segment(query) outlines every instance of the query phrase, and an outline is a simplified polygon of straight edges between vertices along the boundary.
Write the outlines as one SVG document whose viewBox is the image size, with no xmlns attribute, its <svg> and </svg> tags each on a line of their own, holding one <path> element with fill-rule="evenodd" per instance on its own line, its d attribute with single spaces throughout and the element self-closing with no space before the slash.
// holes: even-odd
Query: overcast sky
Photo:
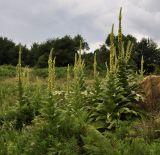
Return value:
<svg viewBox="0 0 160 155">
<path fill-rule="evenodd" d="M 139 39 L 143 37 L 148 37 L 154 39 L 159 45 L 160 39 L 160 0 L 0 0 L 0 36 L 7 37 L 18 43 L 20 42 L 29 46 L 34 42 L 42 42 L 50 38 L 57 37 L 61 37 L 65 35 L 75 36 L 80 33 L 89 44 L 91 49 L 92 50 L 98 47 L 105 41 L 106 37 L 110 31 L 112 23 L 115 23 L 115 26 L 117 26 L 118 15 L 119 9 L 122 5 L 123 9 L 123 32 L 126 34 L 131 34 L 135 36 Z M 118 31 L 115 29 L 115 33 Z"/>
</svg>

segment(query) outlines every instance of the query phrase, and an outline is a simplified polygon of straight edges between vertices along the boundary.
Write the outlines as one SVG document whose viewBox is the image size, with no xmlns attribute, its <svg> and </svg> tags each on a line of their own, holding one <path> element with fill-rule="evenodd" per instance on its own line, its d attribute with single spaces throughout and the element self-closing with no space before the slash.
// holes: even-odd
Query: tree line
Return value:
<svg viewBox="0 0 160 155">
<path fill-rule="evenodd" d="M 82 45 L 82 49 L 88 49 L 89 47 L 88 45 L 80 35 L 78 35 L 73 38 L 72 38 L 69 36 L 65 36 L 61 38 L 53 38 L 41 43 L 33 43 L 30 49 L 25 46 L 21 45 L 22 51 L 23 51 L 22 54 L 23 60 L 22 65 L 27 65 L 31 67 L 35 67 L 33 66 L 40 67 L 47 67 L 48 63 L 48 58 L 51 48 L 54 48 L 54 56 L 56 56 L 56 66 L 60 67 L 63 66 L 70 64 L 72 65 L 74 62 L 74 56 L 77 51 L 78 51 L 79 47 L 80 40 L 82 40 L 83 44 Z M 19 47 L 20 45 L 15 43 L 7 38 L 0 37 L 0 65 L 7 64 L 14 65 L 14 67 L 17 63 L 18 53 Z"/>
<path fill-rule="evenodd" d="M 68 64 L 73 65 L 74 63 L 74 57 L 80 47 L 79 46 L 81 40 L 82 42 L 82 48 L 84 51 L 89 49 L 89 45 L 81 35 L 76 35 L 75 37 L 71 37 L 67 35 L 61 38 L 55 38 L 49 39 L 44 42 L 40 43 L 33 43 L 30 49 L 25 45 L 21 45 L 22 50 L 22 54 L 23 60 L 22 65 L 26 65 L 30 67 L 41 67 L 39 68 L 47 67 L 47 62 L 49 53 L 52 47 L 54 50 L 54 56 L 56 56 L 56 66 L 59 67 L 67 66 Z M 140 68 L 140 61 L 143 54 L 144 60 L 144 70 L 148 73 L 155 71 L 158 71 L 160 64 L 160 48 L 158 48 L 158 46 L 156 42 L 151 39 L 146 38 L 142 38 L 139 42 L 134 36 L 130 35 L 123 35 L 123 39 L 124 47 L 127 48 L 127 44 L 128 40 L 131 40 L 134 44 L 132 55 L 130 62 L 137 70 Z M 18 52 L 19 48 L 19 44 L 17 44 L 5 37 L 0 37 L 0 65 L 8 64 L 11 65 L 17 65 Z M 92 68 L 93 66 L 93 58 L 95 51 L 97 55 L 97 61 L 100 70 L 101 69 L 105 69 L 109 61 L 109 49 L 110 43 L 109 38 L 109 34 L 106 38 L 105 44 L 91 53 L 83 53 L 83 57 L 87 68 Z M 115 45 L 119 44 L 118 43 L 118 38 L 119 37 L 115 36 Z"/>
</svg>

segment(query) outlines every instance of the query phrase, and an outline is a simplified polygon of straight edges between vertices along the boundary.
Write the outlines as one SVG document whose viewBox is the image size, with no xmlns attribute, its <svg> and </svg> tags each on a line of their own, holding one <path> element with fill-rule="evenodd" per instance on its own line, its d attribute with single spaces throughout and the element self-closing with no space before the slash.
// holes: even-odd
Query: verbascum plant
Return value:
<svg viewBox="0 0 160 155">
<path fill-rule="evenodd" d="M 129 73 L 127 71 L 128 62 L 130 58 L 131 54 L 131 50 L 132 50 L 129 45 L 132 43 L 129 43 L 128 45 L 127 52 L 125 51 L 123 42 L 122 27 L 121 22 L 122 24 L 122 8 L 120 8 L 119 17 L 119 21 L 118 36 L 118 63 L 117 61 L 118 65 L 118 69 L 117 74 L 121 87 L 127 91 L 129 92 L 127 93 L 130 93 L 130 89 L 129 91 L 127 90 L 128 88 L 129 83 L 128 82 L 128 75 Z"/>
<path fill-rule="evenodd" d="M 22 72 L 21 61 L 21 57 L 22 53 L 21 46 L 19 48 L 18 60 L 17 69 L 18 82 L 18 86 L 19 98 L 19 102 L 21 106 L 22 103 L 23 92 L 22 81 Z"/>
<path fill-rule="evenodd" d="M 77 64 L 77 53 L 75 53 L 75 55 L 74 66 Z"/>
<path fill-rule="evenodd" d="M 122 7 L 120 8 L 119 17 L 119 22 L 118 37 L 118 57 L 119 63 L 123 63 L 127 64 L 130 59 L 132 50 L 133 48 L 133 43 L 130 41 L 128 41 L 127 47 L 125 50 L 123 41 L 122 26 Z"/>
<path fill-rule="evenodd" d="M 53 126 L 53 123 L 56 127 L 56 120 L 58 123 L 58 120 L 57 119 L 59 114 L 58 113 L 58 106 L 59 96 L 55 94 L 55 81 L 56 77 L 55 68 L 55 56 L 53 59 L 53 48 L 52 48 L 49 55 L 48 64 L 48 95 L 46 96 L 46 100 L 42 106 L 42 109 L 40 110 L 41 112 L 41 114 L 47 123 L 47 120 L 49 124 Z"/>
<path fill-rule="evenodd" d="M 140 79 L 141 81 L 144 77 L 144 59 L 142 54 L 141 61 L 140 74 Z"/>
<path fill-rule="evenodd" d="M 56 85 L 56 71 L 55 64 L 56 58 L 55 56 L 52 62 L 53 66 L 52 72 L 53 70 L 53 78 L 52 76 L 53 84 L 53 89 L 55 89 Z"/>
<path fill-rule="evenodd" d="M 123 58 L 124 53 L 123 52 L 122 47 L 123 49 L 123 43 L 122 39 L 123 41 L 122 28 L 122 23 L 121 25 L 122 17 L 122 7 L 120 8 L 119 17 L 119 23 L 118 36 L 118 50 L 119 54 L 118 52 L 119 56 L 119 59 L 122 60 Z"/>
<path fill-rule="evenodd" d="M 70 79 L 71 81 L 70 72 L 70 67 L 68 63 L 67 72 L 67 93 L 69 93 L 70 89 Z"/>
<path fill-rule="evenodd" d="M 14 125 L 16 129 L 21 130 L 25 125 L 29 125 L 33 119 L 34 117 L 34 111 L 35 111 L 31 104 L 30 100 L 26 95 L 26 91 L 24 91 L 24 78 L 22 74 L 23 74 L 22 71 L 21 63 L 22 59 L 21 57 L 22 53 L 21 46 L 19 48 L 18 62 L 17 67 L 18 83 L 18 97 L 19 105 L 16 111 L 15 116 L 15 123 Z"/>
<path fill-rule="evenodd" d="M 80 44 L 80 51 L 79 49 L 78 58 L 76 54 L 75 56 L 75 62 L 73 70 L 74 75 L 72 84 L 71 89 L 70 97 L 71 103 L 73 105 L 71 105 L 75 111 L 81 108 L 83 105 L 81 92 L 85 90 L 85 86 L 84 73 L 84 61 L 82 59 L 81 52 L 82 48 L 81 50 L 82 45 L 81 47 L 81 41 Z"/>
<path fill-rule="evenodd" d="M 24 85 L 24 89 L 28 90 L 28 89 L 30 85 L 30 71 L 29 67 L 26 66 L 24 69 L 23 74 L 24 72 L 23 76 L 23 80 L 24 82 L 23 81 Z"/>
<path fill-rule="evenodd" d="M 130 41 L 129 40 L 127 46 L 124 59 L 126 64 L 128 64 L 129 60 L 130 60 L 133 47 L 133 43 Z"/>
<path fill-rule="evenodd" d="M 110 62 L 109 67 L 110 71 L 112 71 L 114 66 L 114 48 L 115 50 L 114 45 L 114 34 L 113 33 L 114 25 L 112 25 L 112 30 L 110 34 Z"/>
<path fill-rule="evenodd" d="M 77 60 L 77 55 L 75 55 L 75 59 L 74 70 L 74 80 L 73 78 L 74 82 L 74 83 L 75 88 L 77 84 L 79 86 L 77 88 L 81 89 L 79 90 L 81 91 L 84 87 L 84 65 L 85 67 L 84 62 L 82 59 L 81 53 L 82 51 L 82 44 L 80 41 L 80 49 L 78 54 L 78 58 Z"/>
<path fill-rule="evenodd" d="M 80 42 L 80 49 L 77 57 L 75 54 L 75 62 L 73 70 L 74 75 L 70 89 L 69 93 L 67 93 L 66 97 L 65 112 L 63 118 L 64 123 L 68 122 L 67 126 L 65 125 L 66 127 L 62 129 L 65 130 L 66 130 L 68 135 L 69 134 L 73 135 L 73 133 L 81 132 L 85 125 L 88 118 L 88 112 L 86 112 L 86 96 L 86 92 L 84 70 L 84 62 L 82 58 L 81 51 L 82 53 L 82 42 Z M 81 138 L 80 135 L 76 135 L 78 136 L 78 140 L 79 142 Z M 69 133 L 67 130 L 70 129 Z"/>
<path fill-rule="evenodd" d="M 97 61 L 96 52 L 94 55 L 94 56 L 93 71 L 94 69 L 94 93 L 96 96 L 99 95 L 100 91 L 101 87 L 100 89 L 100 84 L 99 73 L 97 71 Z"/>
<path fill-rule="evenodd" d="M 137 81 L 130 81 L 130 79 L 134 79 L 130 76 L 133 76 L 133 72 L 130 65 L 129 66 L 129 61 L 130 61 L 133 48 L 133 43 L 130 41 L 129 40 L 126 49 L 124 47 L 122 35 L 122 28 L 121 24 L 122 16 L 122 7 L 120 10 L 119 17 L 119 21 L 118 40 L 118 64 L 117 77 L 119 82 L 119 86 L 124 92 L 123 91 L 123 96 L 128 98 L 128 103 L 130 99 L 130 102 L 137 102 L 135 98 L 137 98 L 136 93 L 132 93 L 137 91 L 138 85 L 136 82 Z M 131 107 L 135 107 L 133 106 L 131 105 Z M 120 48 L 121 46 L 121 50 Z M 125 103 L 124 104 L 125 106 Z"/>
<path fill-rule="evenodd" d="M 112 25 L 112 29 L 110 35 L 110 57 L 109 70 L 110 72 L 115 73 L 116 71 L 117 66 L 117 62 L 116 49 L 114 43 L 114 25 Z"/>
<path fill-rule="evenodd" d="M 98 75 L 97 70 L 97 66 L 96 53 L 94 55 L 94 61 L 93 65 L 94 73 L 94 80 Z"/>
<path fill-rule="evenodd" d="M 110 129 L 118 127 L 119 123 L 119 120 L 125 120 L 134 118 L 138 116 L 138 112 L 136 108 L 137 98 L 138 96 L 136 92 L 137 88 L 136 82 L 132 81 L 129 84 L 129 71 L 128 67 L 129 65 L 128 63 L 130 59 L 132 48 L 133 45 L 129 42 L 126 51 L 124 48 L 122 34 L 122 28 L 121 24 L 122 14 L 122 7 L 120 10 L 119 16 L 119 20 L 118 41 L 118 51 L 114 50 L 116 49 L 114 43 L 114 35 L 113 31 L 114 27 L 112 25 L 112 30 L 110 36 L 110 60 L 106 78 L 103 83 L 101 89 L 101 94 L 96 109 L 92 115 L 91 116 L 95 117 L 94 122 L 96 127 L 101 130 L 103 131 L 106 129 Z"/>
<path fill-rule="evenodd" d="M 94 120 L 94 116 L 91 114 L 94 112 L 97 105 L 97 101 L 98 103 L 101 95 L 101 81 L 102 81 L 99 76 L 99 72 L 97 70 L 97 60 L 96 51 L 94 54 L 93 70 L 94 76 L 94 80 L 93 87 L 90 88 L 92 89 L 88 91 L 87 99 L 88 101 L 88 110 L 90 114 L 89 118 L 92 123 L 92 120 Z"/>
<path fill-rule="evenodd" d="M 52 94 L 53 90 L 55 87 L 55 80 L 56 76 L 55 71 L 55 57 L 53 60 L 52 56 L 53 54 L 53 50 L 52 48 L 49 55 L 48 64 L 48 90 L 49 94 Z"/>
<path fill-rule="evenodd" d="M 27 74 L 26 72 L 26 78 L 27 84 L 29 87 L 30 83 L 30 70 L 27 66 L 26 70 Z"/>
</svg>

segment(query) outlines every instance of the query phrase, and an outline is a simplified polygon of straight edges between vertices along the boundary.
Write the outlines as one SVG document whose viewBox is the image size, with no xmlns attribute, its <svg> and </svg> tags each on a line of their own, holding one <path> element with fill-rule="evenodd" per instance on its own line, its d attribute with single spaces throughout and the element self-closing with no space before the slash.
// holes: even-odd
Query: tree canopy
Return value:
<svg viewBox="0 0 160 155">
<path fill-rule="evenodd" d="M 158 47 L 157 43 L 151 39 L 147 38 L 143 38 L 139 41 L 133 36 L 129 34 L 130 35 L 123 35 L 123 38 L 124 48 L 127 48 L 127 42 L 130 40 L 134 45 L 133 47 L 131 60 L 134 65 L 136 65 L 136 68 L 139 69 L 140 69 L 141 59 L 142 55 L 144 58 L 144 69 L 146 73 L 149 73 L 154 71 L 156 67 L 160 65 L 160 49 Z M 110 44 L 110 40 L 109 39 L 110 35 L 108 35 L 105 43 L 109 48 Z M 117 48 L 118 46 L 118 36 L 115 36 L 115 44 Z"/>
<path fill-rule="evenodd" d="M 47 62 L 49 53 L 52 47 L 54 50 L 54 55 L 56 58 L 56 66 L 60 67 L 74 64 L 74 57 L 80 47 L 80 39 L 82 42 L 82 49 L 87 50 L 89 49 L 89 45 L 81 35 L 77 35 L 73 37 L 67 35 L 61 38 L 52 38 L 45 41 L 41 43 L 33 43 L 30 49 L 29 49 L 25 46 L 21 45 L 22 49 L 22 59 L 23 57 L 22 65 L 27 65 L 31 67 L 47 67 Z M 156 42 L 151 39 L 146 38 L 142 38 L 139 42 L 136 38 L 130 34 L 126 35 L 123 35 L 123 40 L 124 48 L 127 48 L 127 43 L 129 40 L 134 44 L 132 52 L 131 63 L 136 67 L 134 68 L 140 69 L 140 61 L 143 54 L 144 60 L 144 68 L 147 74 L 148 73 L 153 72 L 157 66 L 160 66 L 160 50 L 157 45 Z M 0 37 L 0 65 L 8 64 L 12 65 L 16 65 L 17 63 L 19 44 L 17 44 L 7 38 Z M 97 53 L 97 62 L 100 69 L 106 69 L 106 65 L 109 60 L 109 50 L 110 42 L 109 38 L 110 36 L 109 34 L 106 38 L 105 44 L 103 45 L 99 48 L 93 51 Z M 92 68 L 93 66 L 93 53 L 84 53 L 83 56 L 85 60 L 85 63 L 88 68 Z M 115 36 L 115 46 L 118 47 L 118 36 Z"/>
</svg>

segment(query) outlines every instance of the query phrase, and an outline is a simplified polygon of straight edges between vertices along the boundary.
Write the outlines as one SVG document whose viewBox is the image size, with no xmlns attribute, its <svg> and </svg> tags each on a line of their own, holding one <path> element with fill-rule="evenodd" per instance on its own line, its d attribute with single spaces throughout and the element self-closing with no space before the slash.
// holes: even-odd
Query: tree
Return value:
<svg viewBox="0 0 160 155">
<path fill-rule="evenodd" d="M 129 40 L 134 44 L 132 52 L 132 55 L 130 60 L 130 64 L 136 68 L 134 69 L 140 70 L 141 58 L 143 54 L 144 60 L 144 69 L 146 72 L 147 73 L 153 72 L 155 69 L 155 67 L 160 65 L 160 50 L 157 45 L 152 39 L 142 38 L 142 39 L 139 43 L 135 37 L 129 34 L 129 35 L 124 36 L 126 35 L 121 36 L 123 37 L 124 48 L 128 47 L 127 46 L 127 43 Z M 108 35 L 105 43 L 109 48 L 110 42 L 109 37 L 111 36 L 109 35 Z M 114 44 L 118 47 L 118 36 L 115 36 L 115 40 Z"/>
<path fill-rule="evenodd" d="M 87 49 L 85 50 L 89 50 L 89 45 L 88 44 L 81 35 L 77 34 L 79 35 L 76 35 L 73 39 L 75 44 L 75 48 L 77 48 L 74 50 L 78 51 L 80 47 L 79 44 L 80 46 L 80 40 L 82 43 L 82 50 Z"/>
<path fill-rule="evenodd" d="M 79 50 L 80 40 L 82 41 L 82 49 L 88 49 L 88 43 L 84 41 L 84 39 L 79 35 L 78 35 L 73 38 L 70 38 L 72 37 L 65 35 L 67 36 L 65 36 L 61 38 L 55 38 L 47 40 L 47 41 L 40 44 L 35 43 L 32 45 L 30 55 L 31 53 L 31 58 L 34 62 L 31 63 L 39 67 L 47 67 L 48 64 L 47 63 L 46 58 L 48 54 L 49 56 L 50 49 L 52 48 L 55 50 L 53 50 L 54 52 L 53 53 L 56 58 L 56 66 L 60 67 L 63 66 L 67 66 L 68 64 L 73 65 L 74 63 L 74 59 L 75 53 Z M 45 64 L 42 64 L 43 63 Z"/>
<path fill-rule="evenodd" d="M 157 44 L 151 39 L 142 38 L 142 40 L 138 43 L 134 53 L 134 60 L 136 63 L 138 67 L 139 69 L 140 67 L 140 63 L 141 57 L 143 54 L 144 60 L 144 69 L 146 72 L 147 73 L 153 72 L 156 65 L 160 65 L 160 50 L 158 48 Z"/>
<path fill-rule="evenodd" d="M 8 64 L 13 65 L 17 65 L 18 53 L 19 49 L 19 45 L 17 45 L 11 40 L 10 40 L 7 38 L 0 37 L 0 65 Z M 29 56 L 30 52 L 26 46 L 22 46 L 21 44 L 22 52 L 23 50 L 22 54 L 23 62 L 22 60 L 22 65 L 25 64 L 25 65 L 29 65 Z"/>
<path fill-rule="evenodd" d="M 93 68 L 93 59 L 94 61 L 93 57 L 94 59 L 94 54 L 92 53 L 83 53 L 83 55 L 82 55 L 86 68 L 92 70 Z"/>
<path fill-rule="evenodd" d="M 133 36 L 131 34 L 125 35 L 127 36 L 123 35 L 122 35 L 124 46 L 126 49 L 128 41 L 130 40 L 134 45 L 134 50 L 136 48 L 137 44 L 137 39 Z M 108 47 L 110 46 L 110 33 L 107 37 L 106 41 L 105 42 Z M 114 43 L 117 48 L 118 46 L 117 47 L 118 44 L 118 36 L 115 36 L 115 38 Z"/>
<path fill-rule="evenodd" d="M 6 64 L 10 64 L 15 65 L 16 63 L 16 56 L 18 56 L 18 54 L 16 54 L 16 52 L 15 43 L 13 41 L 9 40 L 6 38 L 4 38 L 0 37 L 0 65 Z"/>
<path fill-rule="evenodd" d="M 109 61 L 109 51 L 105 45 L 103 45 L 98 49 L 93 52 L 96 53 L 97 57 L 97 65 L 98 69 L 102 70 L 100 69 L 106 69 L 107 66 Z"/>
</svg>

